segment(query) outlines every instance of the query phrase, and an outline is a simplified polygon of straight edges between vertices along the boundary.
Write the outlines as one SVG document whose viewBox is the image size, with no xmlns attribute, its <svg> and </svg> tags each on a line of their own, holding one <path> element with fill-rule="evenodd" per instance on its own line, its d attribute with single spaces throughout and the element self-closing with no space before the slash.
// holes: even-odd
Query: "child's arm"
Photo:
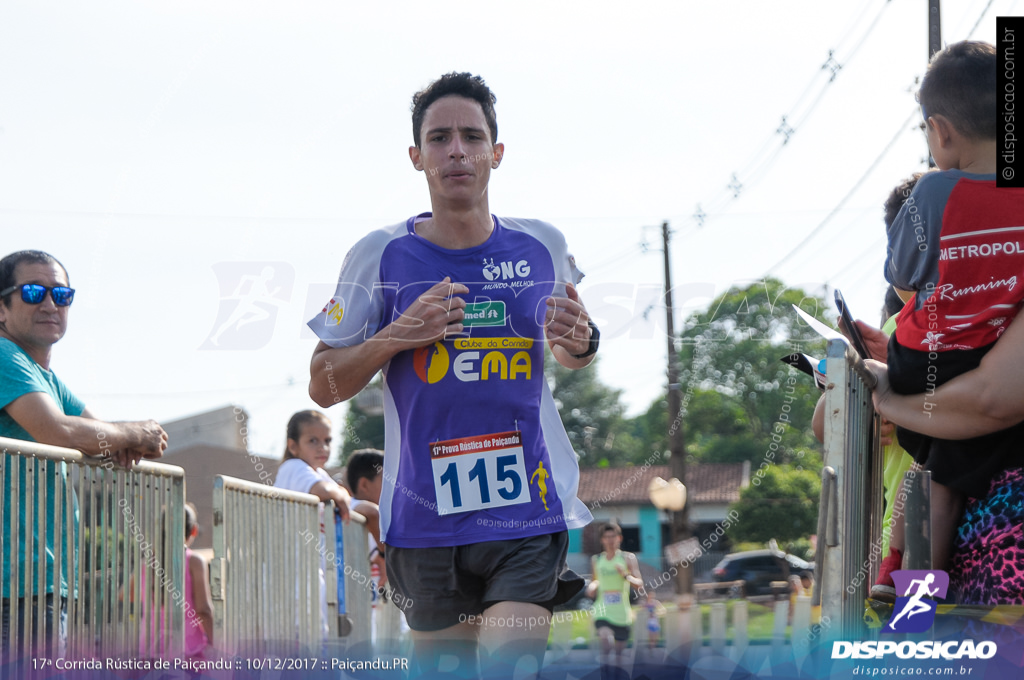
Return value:
<svg viewBox="0 0 1024 680">
<path fill-rule="evenodd" d="M 377 564 L 380 571 L 379 587 L 385 586 L 387 582 L 386 559 L 378 551 L 371 560 L 371 564 Z"/>
<path fill-rule="evenodd" d="M 329 483 L 325 480 L 320 480 L 309 489 L 308 493 L 316 496 L 323 501 L 333 501 L 343 520 L 347 521 L 349 517 L 349 503 L 350 497 L 347 490 L 338 484 L 332 481 Z"/>
<path fill-rule="evenodd" d="M 367 501 L 360 501 L 354 509 L 366 519 L 366 527 L 379 546 L 381 542 L 379 524 L 379 507 L 374 503 Z"/>
<path fill-rule="evenodd" d="M 208 568 L 205 558 L 196 552 L 192 552 L 190 558 L 188 566 L 191 578 L 193 606 L 207 638 L 208 644 L 212 646 L 214 641 L 213 628 L 213 610 Z"/>
<path fill-rule="evenodd" d="M 824 434 L 825 394 L 823 393 L 816 404 L 811 423 L 812 427 L 812 431 L 816 439 L 823 444 L 824 440 Z"/>
</svg>

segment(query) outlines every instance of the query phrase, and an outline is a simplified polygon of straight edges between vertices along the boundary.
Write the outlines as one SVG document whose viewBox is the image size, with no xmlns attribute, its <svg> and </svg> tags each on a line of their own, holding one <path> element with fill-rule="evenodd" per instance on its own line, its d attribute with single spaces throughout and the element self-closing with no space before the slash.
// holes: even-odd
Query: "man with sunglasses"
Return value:
<svg viewBox="0 0 1024 680">
<path fill-rule="evenodd" d="M 96 420 L 83 404 L 50 369 L 52 347 L 66 333 L 69 310 L 75 296 L 66 270 L 60 262 L 45 252 L 28 250 L 13 253 L 0 260 L 0 436 L 76 449 L 90 457 L 102 457 L 127 468 L 142 458 L 160 458 L 167 445 L 167 435 L 156 421 L 122 422 L 113 423 Z M 11 584 L 12 541 L 3 543 L 2 629 L 0 633 L 0 650 L 6 658 L 11 650 L 21 649 L 22 640 L 10 641 L 10 617 L 16 615 L 23 621 L 25 607 L 35 605 L 38 597 L 46 598 L 45 641 L 33 640 L 33 648 L 54 650 L 52 642 L 63 639 L 63 608 L 58 600 L 69 593 L 62 577 L 60 593 L 53 593 L 54 526 L 48 525 L 44 532 L 35 524 L 31 541 L 27 541 L 26 504 L 11 508 L 14 474 L 7 474 L 4 483 L 3 522 L 0 529 L 6 535 L 16 510 L 20 527 L 17 558 L 22 566 L 20 584 Z M 29 559 L 39 571 L 39 541 L 45 541 L 46 593 L 37 592 L 37 583 L 24 583 Z M 50 466 L 51 475 L 46 479 L 46 495 L 51 511 L 64 480 L 58 466 Z M 17 475 L 21 499 L 26 497 L 25 472 Z M 12 598 L 17 598 L 17 611 L 11 606 Z M 18 625 L 21 636 L 25 634 L 23 625 Z"/>
</svg>

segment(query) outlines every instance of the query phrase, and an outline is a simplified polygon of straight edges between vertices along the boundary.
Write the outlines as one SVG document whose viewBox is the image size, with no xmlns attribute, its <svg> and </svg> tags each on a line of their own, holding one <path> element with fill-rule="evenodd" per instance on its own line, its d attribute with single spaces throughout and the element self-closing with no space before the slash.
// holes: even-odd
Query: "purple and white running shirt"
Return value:
<svg viewBox="0 0 1024 680">
<path fill-rule="evenodd" d="M 548 296 L 565 296 L 565 284 L 581 279 L 559 230 L 542 221 L 493 217 L 494 229 L 486 242 L 470 249 L 444 249 L 415 234 L 414 224 L 431 216 L 427 213 L 365 236 L 346 256 L 334 297 L 308 325 L 330 347 L 352 346 L 367 341 L 399 317 L 422 293 L 446 277 L 469 288 L 463 335 L 395 355 L 384 368 L 385 444 L 384 482 L 380 505 L 382 541 L 400 547 L 451 546 L 547 534 L 588 525 L 592 514 L 577 497 L 579 471 L 576 456 L 566 435 L 544 376 L 544 325 Z"/>
</svg>

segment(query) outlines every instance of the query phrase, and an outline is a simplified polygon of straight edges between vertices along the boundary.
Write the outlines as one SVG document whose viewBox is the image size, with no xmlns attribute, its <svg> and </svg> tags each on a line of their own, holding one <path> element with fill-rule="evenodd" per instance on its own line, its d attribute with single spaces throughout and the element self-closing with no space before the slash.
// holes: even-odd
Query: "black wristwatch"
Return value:
<svg viewBox="0 0 1024 680">
<path fill-rule="evenodd" d="M 589 341 L 589 347 L 584 353 L 572 356 L 577 359 L 582 359 L 590 356 L 596 353 L 598 350 L 600 338 L 600 331 L 593 321 L 588 319 L 588 325 L 591 330 L 591 335 Z"/>
</svg>

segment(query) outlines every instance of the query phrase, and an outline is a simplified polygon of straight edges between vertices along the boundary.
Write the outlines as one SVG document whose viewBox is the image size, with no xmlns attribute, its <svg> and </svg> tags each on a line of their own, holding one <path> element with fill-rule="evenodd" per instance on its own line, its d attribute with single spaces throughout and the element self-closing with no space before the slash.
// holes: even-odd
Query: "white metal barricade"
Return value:
<svg viewBox="0 0 1024 680">
<path fill-rule="evenodd" d="M 218 647 L 231 654 L 288 656 L 304 650 L 317 650 L 324 638 L 348 637 L 351 642 L 370 641 L 372 592 L 365 517 L 351 512 L 351 520 L 342 527 L 343 549 L 338 548 L 336 538 L 336 517 L 333 503 L 326 503 L 321 516 L 319 500 L 314 496 L 219 475 L 214 481 L 214 559 L 211 565 L 211 586 L 214 603 L 215 635 Z M 323 569 L 327 621 L 322 624 L 320 584 Z M 344 578 L 344 609 L 339 607 L 338 572 Z"/>
<path fill-rule="evenodd" d="M 827 381 L 825 407 L 824 460 L 816 562 L 818 577 L 815 586 L 814 602 L 822 604 L 822 621 L 829 621 L 833 629 L 830 634 L 841 639 L 859 639 L 866 634 L 863 616 L 867 593 L 876 576 L 881 556 L 882 480 L 883 461 L 878 442 L 878 420 L 874 412 L 869 387 L 854 368 L 857 357 L 843 340 L 830 340 L 827 345 L 826 362 Z"/>
<path fill-rule="evenodd" d="M 214 629 L 218 648 L 229 654 L 256 656 L 271 654 L 286 656 L 295 653 L 297 644 L 309 649 L 318 649 L 322 637 L 320 596 L 321 526 L 318 499 L 314 496 L 219 475 L 214 480 L 213 507 L 214 514 L 213 529 L 214 559 L 211 564 L 211 588 L 214 607 Z"/>
<path fill-rule="evenodd" d="M 373 622 L 372 615 L 372 602 L 374 585 L 371 578 L 371 565 L 369 561 L 369 549 L 365 519 L 357 513 L 351 512 L 348 524 L 342 526 L 343 546 L 343 563 L 341 568 L 344 586 L 344 614 L 351 626 L 351 633 L 347 636 L 350 644 L 370 641 Z"/>
<path fill-rule="evenodd" d="M 11 575 L 4 592 L 10 616 L 10 635 L 4 651 L 9 659 L 27 658 L 37 651 L 62 649 L 66 657 L 95 658 L 178 656 L 183 648 L 185 612 L 184 577 L 184 473 L 180 467 L 142 461 L 129 470 L 73 450 L 0 437 L 0 505 L 4 508 L 0 533 L 0 551 Z M 57 608 L 66 607 L 66 640 L 59 640 L 60 627 L 45 628 L 47 595 Z M 27 604 L 23 622 L 17 617 L 18 599 Z"/>
</svg>

